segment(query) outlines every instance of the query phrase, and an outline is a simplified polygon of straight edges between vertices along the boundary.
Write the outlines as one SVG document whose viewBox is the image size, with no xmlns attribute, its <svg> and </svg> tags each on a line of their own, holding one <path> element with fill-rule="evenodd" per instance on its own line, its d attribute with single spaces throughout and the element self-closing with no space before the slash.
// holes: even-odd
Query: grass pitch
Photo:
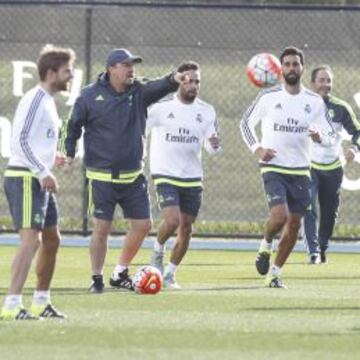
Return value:
<svg viewBox="0 0 360 360">
<path fill-rule="evenodd" d="M 254 265 L 254 253 L 230 251 L 189 251 L 183 265 L 179 268 L 177 279 L 183 287 L 183 291 L 163 291 L 155 297 L 111 290 L 102 295 L 93 295 L 86 293 L 89 282 L 89 265 L 88 250 L 84 248 L 62 248 L 59 254 L 57 270 L 54 279 L 52 293 L 53 303 L 62 311 L 68 313 L 69 319 L 62 321 L 0 322 L 0 359 L 7 359 L 157 359 L 318 359 L 358 359 L 360 355 L 360 304 L 360 281 L 359 254 L 331 254 L 329 264 L 316 266 L 307 265 L 304 254 L 292 254 L 284 270 L 284 281 L 289 290 L 263 288 L 263 278 L 257 275 Z M 9 280 L 9 265 L 16 248 L 1 246 L 0 291 L 3 299 Z M 113 248 L 108 254 L 105 275 L 107 279 L 116 261 L 118 250 Z M 137 267 L 148 262 L 149 251 L 143 249 L 136 259 L 131 272 Z M 33 272 L 28 280 L 24 298 L 25 306 L 30 303 L 34 279 Z"/>
</svg>

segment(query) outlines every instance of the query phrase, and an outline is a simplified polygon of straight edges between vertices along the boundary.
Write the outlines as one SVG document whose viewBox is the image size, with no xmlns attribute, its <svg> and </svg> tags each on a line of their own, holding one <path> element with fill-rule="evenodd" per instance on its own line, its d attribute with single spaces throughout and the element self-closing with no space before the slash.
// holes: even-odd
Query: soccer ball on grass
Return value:
<svg viewBox="0 0 360 360">
<path fill-rule="evenodd" d="M 161 272 L 156 268 L 150 265 L 146 265 L 138 269 L 132 279 L 134 289 L 137 294 L 156 294 L 162 289 L 163 280 Z"/>
</svg>

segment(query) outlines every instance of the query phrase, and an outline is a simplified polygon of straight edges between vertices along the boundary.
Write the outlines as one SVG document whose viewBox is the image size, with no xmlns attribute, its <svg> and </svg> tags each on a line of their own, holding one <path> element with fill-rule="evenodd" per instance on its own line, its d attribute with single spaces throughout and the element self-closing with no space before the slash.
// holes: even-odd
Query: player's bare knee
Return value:
<svg viewBox="0 0 360 360">
<path fill-rule="evenodd" d="M 193 228 L 192 225 L 193 224 L 182 224 L 179 230 L 183 238 L 187 239 L 187 241 L 189 241 L 191 237 Z"/>
<path fill-rule="evenodd" d="M 59 236 L 55 234 L 56 235 L 54 235 L 50 237 L 43 237 L 41 244 L 42 247 L 48 252 L 56 253 L 60 245 L 60 236 Z"/>
<path fill-rule="evenodd" d="M 175 231 L 178 227 L 180 223 L 180 220 L 178 216 L 169 216 L 165 218 L 165 221 L 167 228 L 171 230 L 171 231 Z"/>
<path fill-rule="evenodd" d="M 32 244 L 33 251 L 36 252 L 40 246 L 41 245 L 41 241 L 40 239 L 36 239 Z"/>
<path fill-rule="evenodd" d="M 93 232 L 91 241 L 100 243 L 102 242 L 106 242 L 109 234 L 109 232 L 102 229 L 97 229 L 97 230 Z"/>
<path fill-rule="evenodd" d="M 40 245 L 41 240 L 38 232 L 32 231 L 33 230 L 28 231 L 28 229 L 21 229 L 20 232 L 21 243 L 21 247 L 28 249 L 30 251 L 36 252 Z"/>
<path fill-rule="evenodd" d="M 292 232 L 298 232 L 300 228 L 301 224 L 301 220 L 297 218 L 294 218 L 290 217 L 287 222 L 287 225 Z"/>
<path fill-rule="evenodd" d="M 288 217 L 286 213 L 278 213 L 276 214 L 272 214 L 271 218 L 270 216 L 270 221 L 273 226 L 274 227 L 278 228 L 282 228 L 287 222 L 288 221 Z"/>
<path fill-rule="evenodd" d="M 97 226 L 96 226 L 93 232 L 92 237 L 92 241 L 103 242 L 107 241 L 110 231 L 107 227 Z"/>
<path fill-rule="evenodd" d="M 149 219 L 147 219 L 137 223 L 134 227 L 133 229 L 146 235 L 148 233 L 149 233 L 152 227 L 152 221 Z"/>
<path fill-rule="evenodd" d="M 280 227 L 282 227 L 287 222 L 289 218 L 289 214 L 286 208 L 282 205 L 272 207 L 270 213 L 270 217 L 269 222 Z"/>
<path fill-rule="evenodd" d="M 152 228 L 152 224 L 153 225 L 151 220 L 149 218 L 144 225 L 144 232 L 146 232 L 146 234 L 150 232 Z"/>
</svg>

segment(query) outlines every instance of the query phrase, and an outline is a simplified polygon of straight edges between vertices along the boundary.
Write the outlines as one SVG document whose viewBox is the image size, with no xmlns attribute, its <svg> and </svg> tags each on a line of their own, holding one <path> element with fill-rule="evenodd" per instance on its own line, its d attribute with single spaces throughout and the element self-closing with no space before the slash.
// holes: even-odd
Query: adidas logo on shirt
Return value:
<svg viewBox="0 0 360 360">
<path fill-rule="evenodd" d="M 168 114 L 170 115 L 167 116 L 168 119 L 174 119 L 175 117 L 173 113 L 172 112 Z"/>
<path fill-rule="evenodd" d="M 95 98 L 95 101 L 103 101 L 104 99 L 104 98 L 101 94 L 99 95 Z"/>
<path fill-rule="evenodd" d="M 335 111 L 332 109 L 328 109 L 328 117 L 329 115 L 330 119 L 333 119 L 335 116 Z"/>
<path fill-rule="evenodd" d="M 281 110 L 282 108 L 282 107 L 281 103 L 278 103 L 275 107 L 275 109 L 277 109 Z"/>
</svg>

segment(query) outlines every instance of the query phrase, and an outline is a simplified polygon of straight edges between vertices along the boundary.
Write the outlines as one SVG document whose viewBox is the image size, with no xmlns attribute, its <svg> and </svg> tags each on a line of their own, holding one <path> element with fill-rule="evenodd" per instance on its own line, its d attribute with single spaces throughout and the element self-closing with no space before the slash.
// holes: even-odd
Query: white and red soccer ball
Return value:
<svg viewBox="0 0 360 360">
<path fill-rule="evenodd" d="M 268 53 L 259 53 L 251 58 L 247 66 L 246 72 L 248 77 L 252 84 L 258 87 L 267 87 L 275 85 L 280 80 L 282 73 L 281 64 L 278 58 L 272 54 Z"/>
<path fill-rule="evenodd" d="M 156 268 L 147 264 L 146 266 L 143 266 L 137 270 L 132 279 L 134 289 L 137 294 L 157 294 L 161 290 L 163 283 L 163 278 L 161 272 Z"/>
</svg>

